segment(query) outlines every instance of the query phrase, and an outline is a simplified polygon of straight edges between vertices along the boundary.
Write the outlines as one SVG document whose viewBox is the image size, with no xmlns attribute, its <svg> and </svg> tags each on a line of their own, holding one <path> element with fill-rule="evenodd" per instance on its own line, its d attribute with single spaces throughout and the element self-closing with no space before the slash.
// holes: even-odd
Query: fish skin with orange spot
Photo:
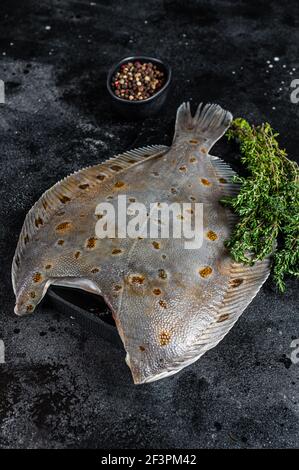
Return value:
<svg viewBox="0 0 299 470">
<path fill-rule="evenodd" d="M 19 240 L 12 267 L 12 278 L 16 301 L 15 311 L 19 316 L 32 314 L 52 283 L 79 288 L 102 296 L 110 308 L 127 355 L 126 359 L 135 383 L 145 383 L 168 377 L 195 361 L 218 343 L 229 331 L 255 295 L 269 274 L 269 259 L 248 267 L 234 262 L 229 256 L 223 244 L 230 235 L 236 221 L 230 210 L 219 205 L 219 199 L 236 193 L 238 187 L 230 182 L 234 173 L 226 163 L 209 153 L 211 148 L 227 129 L 232 119 L 231 114 L 217 105 L 200 105 L 192 117 L 189 104 L 183 103 L 178 109 L 173 144 L 169 147 L 158 145 L 129 151 L 104 162 L 70 175 L 44 193 L 27 215 Z M 185 239 L 173 238 L 154 241 L 147 237 L 111 239 L 96 237 L 95 225 L 104 219 L 96 215 L 96 208 L 100 202 L 109 202 L 116 208 L 118 194 L 126 191 L 129 199 L 146 204 L 161 202 L 184 202 L 197 201 L 203 204 L 203 243 L 201 248 L 185 249 Z M 200 184 L 203 180 L 209 184 Z"/>
</svg>

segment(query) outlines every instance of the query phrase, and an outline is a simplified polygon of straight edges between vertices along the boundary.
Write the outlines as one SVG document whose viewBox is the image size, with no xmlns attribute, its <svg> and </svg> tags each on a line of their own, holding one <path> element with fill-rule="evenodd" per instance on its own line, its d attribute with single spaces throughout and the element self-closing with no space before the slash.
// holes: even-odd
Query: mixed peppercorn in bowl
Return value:
<svg viewBox="0 0 299 470">
<path fill-rule="evenodd" d="M 136 60 L 137 61 L 132 61 L 122 64 L 120 68 L 114 74 L 111 85 L 115 95 L 121 98 L 131 100 L 145 100 L 149 98 L 159 91 L 165 82 L 165 73 L 155 64 L 148 62 L 141 63 L 140 61 Z"/>
<path fill-rule="evenodd" d="M 124 116 L 129 119 L 142 118 L 155 114 L 159 111 L 165 102 L 167 97 L 171 80 L 171 69 L 167 64 L 159 59 L 145 56 L 126 57 L 113 66 L 108 73 L 107 82 L 107 88 L 112 100 L 114 107 Z"/>
</svg>

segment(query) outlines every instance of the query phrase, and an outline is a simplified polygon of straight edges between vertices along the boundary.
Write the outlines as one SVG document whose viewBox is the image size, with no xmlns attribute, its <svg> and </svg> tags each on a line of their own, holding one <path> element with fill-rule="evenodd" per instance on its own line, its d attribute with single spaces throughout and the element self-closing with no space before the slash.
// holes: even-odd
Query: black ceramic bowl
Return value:
<svg viewBox="0 0 299 470">
<path fill-rule="evenodd" d="M 171 68 L 164 62 L 156 58 L 145 56 L 132 56 L 124 58 L 112 66 L 108 73 L 107 80 L 107 88 L 112 100 L 114 108 L 123 116 L 129 119 L 141 119 L 156 114 L 164 104 L 167 98 L 171 82 L 172 75 Z M 165 75 L 165 82 L 159 91 L 149 98 L 141 101 L 130 101 L 116 96 L 111 85 L 113 76 L 124 63 L 138 61 L 142 63 L 147 62 L 151 62 L 159 67 L 159 69 L 163 71 Z"/>
</svg>

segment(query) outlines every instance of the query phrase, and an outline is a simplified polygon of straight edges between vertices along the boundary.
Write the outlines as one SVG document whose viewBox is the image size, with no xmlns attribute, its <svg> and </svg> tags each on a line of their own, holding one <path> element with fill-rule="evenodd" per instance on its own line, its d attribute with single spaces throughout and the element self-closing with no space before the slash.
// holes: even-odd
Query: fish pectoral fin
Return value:
<svg viewBox="0 0 299 470">
<path fill-rule="evenodd" d="M 187 140 L 195 145 L 199 145 L 205 148 L 207 152 L 222 136 L 228 128 L 232 120 L 232 114 L 215 104 L 208 104 L 204 105 L 200 103 L 194 116 L 192 118 L 189 102 L 183 104 L 178 108 L 175 129 L 174 142 L 177 140 Z"/>
<path fill-rule="evenodd" d="M 87 278 L 79 277 L 62 277 L 60 278 L 56 278 L 51 281 L 51 285 L 66 287 L 81 289 L 87 292 L 93 293 L 95 294 L 102 295 L 100 288 L 99 288 L 97 283 Z"/>
<path fill-rule="evenodd" d="M 32 313 L 47 293 L 47 291 L 51 285 L 75 288 L 99 295 L 102 295 L 101 291 L 97 283 L 85 277 L 74 277 L 76 276 L 49 278 L 38 278 L 43 275 L 39 273 L 35 273 L 31 282 L 27 282 L 26 287 L 22 289 L 17 299 L 14 311 L 19 316 L 21 316 Z"/>
</svg>

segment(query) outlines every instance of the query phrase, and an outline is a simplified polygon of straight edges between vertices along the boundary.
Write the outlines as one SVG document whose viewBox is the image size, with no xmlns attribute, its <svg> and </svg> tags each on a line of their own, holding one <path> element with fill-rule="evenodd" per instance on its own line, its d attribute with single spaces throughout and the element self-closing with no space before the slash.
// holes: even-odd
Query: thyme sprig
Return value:
<svg viewBox="0 0 299 470">
<path fill-rule="evenodd" d="M 251 126 L 245 119 L 237 118 L 233 122 L 226 134 L 228 140 L 235 140 L 240 144 L 241 160 L 249 173 L 248 177 L 234 177 L 234 181 L 240 184 L 239 195 L 223 198 L 222 202 L 233 210 L 239 217 L 239 221 L 226 245 L 235 261 L 251 264 L 272 254 L 273 258 L 272 270 L 274 279 L 281 293 L 285 290 L 285 275 L 299 276 L 299 168 L 297 163 L 288 159 L 286 151 L 280 148 L 277 139 L 278 133 L 274 132 L 269 123 L 265 123 L 259 126 Z"/>
</svg>

